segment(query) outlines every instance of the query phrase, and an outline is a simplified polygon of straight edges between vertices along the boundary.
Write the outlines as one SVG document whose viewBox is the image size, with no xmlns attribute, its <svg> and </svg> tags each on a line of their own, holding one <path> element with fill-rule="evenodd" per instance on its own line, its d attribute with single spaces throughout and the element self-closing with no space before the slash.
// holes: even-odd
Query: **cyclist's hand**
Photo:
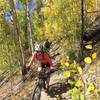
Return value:
<svg viewBox="0 0 100 100">
<path fill-rule="evenodd" d="M 29 67 L 27 63 L 26 66 L 26 70 L 29 71 L 30 69 L 30 65 Z"/>
<path fill-rule="evenodd" d="M 51 67 L 51 69 L 54 69 L 54 67 Z"/>
<path fill-rule="evenodd" d="M 26 68 L 30 67 L 27 62 L 25 66 L 27 67 Z"/>
</svg>

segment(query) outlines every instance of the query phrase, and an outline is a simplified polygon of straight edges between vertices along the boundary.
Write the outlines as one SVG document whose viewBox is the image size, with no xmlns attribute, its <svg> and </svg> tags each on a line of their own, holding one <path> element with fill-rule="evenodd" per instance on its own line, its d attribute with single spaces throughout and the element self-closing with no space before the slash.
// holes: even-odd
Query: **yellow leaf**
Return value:
<svg viewBox="0 0 100 100">
<path fill-rule="evenodd" d="M 79 79 L 77 82 L 76 80 L 75 86 L 80 87 L 81 85 L 81 81 Z"/>
<path fill-rule="evenodd" d="M 86 45 L 85 48 L 88 49 L 92 49 L 92 45 Z"/>
<path fill-rule="evenodd" d="M 47 8 L 41 8 L 41 12 L 45 12 L 45 9 Z"/>
<path fill-rule="evenodd" d="M 98 58 L 97 57 L 97 53 L 93 53 L 92 55 L 92 59 Z"/>
<path fill-rule="evenodd" d="M 66 60 L 63 58 L 60 60 L 61 65 L 64 65 Z"/>
<path fill-rule="evenodd" d="M 92 61 L 90 57 L 86 57 L 84 60 L 86 63 L 90 64 Z"/>
<path fill-rule="evenodd" d="M 79 73 L 82 74 L 82 69 L 79 65 L 77 68 Z"/>
<path fill-rule="evenodd" d="M 64 64 L 67 66 L 69 66 L 69 63 L 67 62 Z"/>
<path fill-rule="evenodd" d="M 92 92 L 95 88 L 93 84 L 91 83 L 90 83 L 87 89 L 89 91 L 87 92 Z"/>
<path fill-rule="evenodd" d="M 71 80 L 68 80 L 68 83 L 72 85 L 75 83 Z"/>
<path fill-rule="evenodd" d="M 70 77 L 70 72 L 69 71 L 65 71 L 64 74 L 67 78 Z"/>
</svg>

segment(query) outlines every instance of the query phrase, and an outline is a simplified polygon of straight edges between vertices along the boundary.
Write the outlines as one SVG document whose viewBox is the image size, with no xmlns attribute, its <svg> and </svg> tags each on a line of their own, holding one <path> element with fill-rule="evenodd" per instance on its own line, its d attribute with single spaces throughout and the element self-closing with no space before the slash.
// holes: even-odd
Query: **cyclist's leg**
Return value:
<svg viewBox="0 0 100 100">
<path fill-rule="evenodd" d="M 50 76 L 49 76 L 46 81 L 47 85 L 47 89 L 49 86 L 50 80 Z"/>
<path fill-rule="evenodd" d="M 49 74 L 50 71 L 50 67 L 47 68 L 49 75 L 48 73 L 48 76 L 46 80 L 47 85 L 47 89 L 49 87 L 50 79 L 50 72 Z"/>
</svg>

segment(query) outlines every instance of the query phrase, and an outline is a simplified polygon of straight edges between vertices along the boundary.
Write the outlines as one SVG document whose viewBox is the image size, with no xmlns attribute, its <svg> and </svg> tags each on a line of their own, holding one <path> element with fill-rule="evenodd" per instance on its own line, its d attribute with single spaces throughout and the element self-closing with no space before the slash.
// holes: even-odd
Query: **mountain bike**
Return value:
<svg viewBox="0 0 100 100">
<path fill-rule="evenodd" d="M 43 71 L 37 72 L 37 78 L 38 78 L 35 84 L 35 88 L 33 90 L 32 96 L 31 100 L 40 100 L 41 94 L 42 89 L 45 89 L 46 91 L 47 87 L 46 81 L 48 77 L 50 74 L 51 73 L 48 73 L 42 70 Z"/>
</svg>

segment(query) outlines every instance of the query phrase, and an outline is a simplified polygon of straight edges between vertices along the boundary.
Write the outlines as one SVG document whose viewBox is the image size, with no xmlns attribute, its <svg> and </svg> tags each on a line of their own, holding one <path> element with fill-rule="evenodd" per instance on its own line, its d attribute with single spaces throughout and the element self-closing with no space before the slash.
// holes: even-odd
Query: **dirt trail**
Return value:
<svg viewBox="0 0 100 100">
<path fill-rule="evenodd" d="M 13 88 L 13 94 L 11 91 L 11 83 L 10 81 L 8 82 L 1 87 L 0 88 L 0 100 L 30 100 L 32 92 L 34 86 L 34 82 L 32 81 L 30 81 L 32 82 L 28 81 L 24 83 L 20 83 L 19 86 L 14 85 Z M 63 95 L 64 98 L 61 100 L 71 100 L 69 91 L 68 90 L 70 89 L 70 85 L 67 84 L 67 82 L 65 82 L 65 78 L 66 79 L 61 73 L 57 72 L 55 72 L 55 73 L 51 75 L 51 78 L 49 92 L 47 93 L 44 92 L 46 91 L 42 91 L 41 94 L 41 100 L 57 100 L 56 96 L 57 97 L 59 95 L 63 96 L 61 95 Z M 89 80 L 87 81 L 93 82 L 96 78 L 97 80 L 97 78 L 95 73 L 91 74 L 91 75 L 86 73 L 84 76 L 85 77 Z M 100 89 L 100 66 L 99 68 L 100 63 L 96 64 L 98 65 L 98 71 L 97 69 L 98 77 L 98 81 L 99 83 L 98 84 Z M 88 97 L 86 98 L 90 98 L 92 97 Z M 92 99 L 87 99 L 90 100 Z"/>
<path fill-rule="evenodd" d="M 22 83 L 22 85 L 19 85 L 19 89 L 17 86 L 18 89 L 14 89 L 16 88 L 16 86 L 12 87 L 14 88 L 12 92 L 11 91 L 11 84 L 12 83 L 8 82 L 0 88 L 0 100 L 27 100 L 25 99 L 29 100 L 30 100 L 30 99 L 34 85 L 34 82 L 30 82 Z M 65 77 L 63 75 L 59 74 L 55 73 L 57 74 L 55 74 L 51 76 L 50 87 L 50 92 L 52 92 L 53 94 L 48 93 L 48 94 L 44 91 L 41 92 L 41 100 L 57 100 L 57 99 L 53 97 L 52 99 L 50 96 L 50 95 L 53 96 L 55 96 L 59 94 L 59 91 L 61 91 L 61 89 L 60 85 L 63 84 L 64 84 Z M 58 94 L 53 93 L 55 91 L 57 93 L 56 91 L 58 91 Z"/>
</svg>

